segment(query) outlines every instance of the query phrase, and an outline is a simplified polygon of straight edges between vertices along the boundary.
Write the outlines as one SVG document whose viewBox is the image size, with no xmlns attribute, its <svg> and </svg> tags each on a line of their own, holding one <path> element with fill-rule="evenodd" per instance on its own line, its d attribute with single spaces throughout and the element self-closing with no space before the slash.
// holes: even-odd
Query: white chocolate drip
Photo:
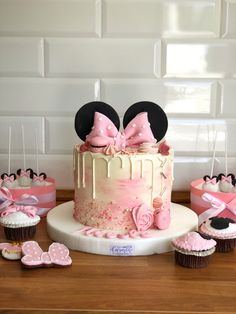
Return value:
<svg viewBox="0 0 236 314">
<path fill-rule="evenodd" d="M 82 187 L 85 188 L 85 156 L 87 155 L 83 154 L 82 155 Z"/>
<path fill-rule="evenodd" d="M 150 169 L 151 174 L 150 183 L 150 204 L 152 204 L 153 197 L 157 190 L 159 190 L 158 194 L 162 196 L 165 192 L 164 186 L 164 178 L 162 174 L 164 166 L 169 164 L 168 160 L 172 161 L 172 158 L 160 158 L 162 157 L 155 154 L 149 155 L 138 154 L 134 156 L 121 155 L 113 157 L 107 156 L 100 154 L 96 154 L 89 152 L 80 153 L 76 148 L 74 153 L 78 156 L 74 156 L 74 170 L 78 188 L 86 188 L 86 173 L 87 169 L 86 164 L 91 164 L 90 170 L 91 172 L 92 179 L 91 193 L 92 199 L 96 199 L 96 170 L 99 171 L 99 160 L 103 159 L 106 164 L 106 177 L 110 178 L 114 175 L 113 170 L 113 162 L 118 158 L 120 161 L 120 166 L 122 170 L 126 167 L 129 167 L 129 177 L 132 181 L 137 175 L 141 179 L 145 179 L 145 170 Z M 154 174 L 155 169 L 158 169 L 158 166 L 162 168 L 160 171 L 160 175 Z M 128 165 L 125 161 L 129 161 Z M 160 191 L 158 187 L 158 186 L 160 186 Z M 135 163 L 139 163 L 139 165 Z"/>
<path fill-rule="evenodd" d="M 107 160 L 107 178 L 110 178 L 110 164 L 111 160 Z"/>
<path fill-rule="evenodd" d="M 130 163 L 130 179 L 132 180 L 134 176 L 133 169 L 133 165 L 134 167 L 133 162 L 134 162 L 132 158 L 133 157 L 129 157 Z"/>
<path fill-rule="evenodd" d="M 81 179 L 80 172 L 81 172 L 80 165 L 80 158 L 81 158 L 79 154 L 76 155 L 79 157 L 76 158 L 77 162 L 78 173 L 77 176 L 77 185 L 79 189 L 81 184 L 81 180 L 80 177 Z"/>
</svg>

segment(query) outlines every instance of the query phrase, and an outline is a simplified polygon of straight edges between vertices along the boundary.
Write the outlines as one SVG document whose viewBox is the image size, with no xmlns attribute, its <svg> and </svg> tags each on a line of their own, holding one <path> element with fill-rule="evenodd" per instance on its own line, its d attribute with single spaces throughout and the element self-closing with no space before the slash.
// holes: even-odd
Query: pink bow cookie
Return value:
<svg viewBox="0 0 236 314">
<path fill-rule="evenodd" d="M 22 257 L 21 261 L 24 267 L 28 268 L 43 267 L 53 267 L 51 266 L 63 267 L 70 266 L 72 263 L 71 257 L 69 256 L 69 252 L 68 248 L 64 245 L 59 243 L 52 243 L 49 247 L 48 252 L 43 252 L 43 251 L 37 242 L 33 241 L 26 241 L 22 246 L 22 253 L 23 257 Z"/>
</svg>

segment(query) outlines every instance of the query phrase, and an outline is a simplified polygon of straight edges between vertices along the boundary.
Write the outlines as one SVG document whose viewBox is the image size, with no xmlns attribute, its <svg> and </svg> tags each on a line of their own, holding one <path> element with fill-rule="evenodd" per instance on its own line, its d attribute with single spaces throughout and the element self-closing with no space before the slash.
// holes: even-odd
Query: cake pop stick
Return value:
<svg viewBox="0 0 236 314">
<path fill-rule="evenodd" d="M 21 125 L 22 140 L 22 144 L 23 158 L 23 168 L 25 171 L 26 167 L 26 163 L 25 148 L 25 140 L 24 127 L 25 126 Z"/>
<path fill-rule="evenodd" d="M 31 184 L 33 176 L 33 170 L 30 168 L 26 169 L 26 161 L 25 144 L 25 135 L 23 123 L 21 126 L 22 142 L 23 163 L 23 169 L 18 169 L 17 172 L 19 185 L 25 187 L 29 187 Z"/>
<path fill-rule="evenodd" d="M 1 175 L 1 179 L 2 181 L 1 186 L 3 186 L 7 188 L 12 188 L 16 187 L 18 183 L 17 184 L 16 175 L 12 173 L 11 172 L 11 139 L 12 137 L 11 126 L 9 126 L 8 147 L 8 172 Z"/>
<path fill-rule="evenodd" d="M 11 139 L 12 135 L 11 130 L 11 126 L 9 126 L 9 134 L 8 149 L 8 173 L 10 176 L 11 168 Z"/>
<path fill-rule="evenodd" d="M 225 173 L 227 176 L 228 172 L 228 131 L 227 126 L 226 124 L 225 133 Z"/>
<path fill-rule="evenodd" d="M 36 172 L 38 173 L 33 173 L 33 178 L 32 185 L 35 186 L 44 186 L 46 184 L 45 180 L 47 177 L 46 173 L 40 173 L 39 170 L 39 166 L 38 149 L 38 137 L 37 130 L 35 130 L 35 141 L 36 159 Z"/>
<path fill-rule="evenodd" d="M 211 168 L 210 175 L 211 176 L 205 175 L 203 178 L 205 182 L 203 183 L 202 188 L 207 191 L 210 191 L 217 192 L 219 189 L 218 179 L 217 176 L 213 176 L 214 167 L 216 152 L 216 147 L 217 135 L 217 131 L 215 131 L 215 133 L 213 143 L 213 152 Z"/>
<path fill-rule="evenodd" d="M 226 193 L 233 192 L 234 190 L 235 181 L 235 177 L 233 173 L 228 174 L 228 133 L 227 135 L 228 131 L 227 126 L 226 124 L 225 131 L 225 174 L 222 173 L 218 175 L 219 185 L 220 191 Z"/>
<path fill-rule="evenodd" d="M 216 151 L 216 147 L 217 135 L 217 131 L 215 131 L 215 134 L 213 143 L 214 147 L 213 145 L 213 151 L 212 162 L 210 176 L 212 179 L 214 168 L 215 159 Z"/>
<path fill-rule="evenodd" d="M 36 153 L 36 171 L 38 175 L 39 173 L 39 167 L 38 152 L 38 142 L 37 129 L 35 132 L 35 139 Z"/>
</svg>

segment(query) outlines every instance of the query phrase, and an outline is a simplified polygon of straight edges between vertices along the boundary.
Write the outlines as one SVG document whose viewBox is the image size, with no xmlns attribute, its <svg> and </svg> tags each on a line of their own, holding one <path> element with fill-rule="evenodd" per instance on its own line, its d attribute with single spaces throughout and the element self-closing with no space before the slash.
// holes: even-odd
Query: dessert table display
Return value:
<svg viewBox="0 0 236 314">
<path fill-rule="evenodd" d="M 73 313 L 113 313 L 166 313 L 235 313 L 236 305 L 236 250 L 228 253 L 214 253 L 208 267 L 200 269 L 189 269 L 175 264 L 173 252 L 143 256 L 108 256 L 93 254 L 70 250 L 72 265 L 65 268 L 46 268 L 24 269 L 19 261 L 10 261 L 0 257 L 0 312 L 19 313 Z M 52 242 L 46 231 L 46 219 L 42 218 L 38 225 L 35 239 L 40 245 L 43 251 L 47 251 Z M 0 227 L 0 241 L 5 243 L 4 229 Z M 179 197 L 175 199 L 182 201 Z"/>
</svg>

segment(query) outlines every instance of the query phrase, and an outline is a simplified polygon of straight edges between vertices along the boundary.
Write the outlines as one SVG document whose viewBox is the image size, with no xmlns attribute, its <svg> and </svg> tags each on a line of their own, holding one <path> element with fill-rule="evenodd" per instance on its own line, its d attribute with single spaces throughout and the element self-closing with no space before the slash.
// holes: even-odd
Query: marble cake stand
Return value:
<svg viewBox="0 0 236 314">
<path fill-rule="evenodd" d="M 90 253 L 106 255 L 128 256 L 147 255 L 151 255 L 157 253 L 162 253 L 172 251 L 171 242 L 172 239 L 190 231 L 197 230 L 198 220 L 198 216 L 191 210 L 179 204 L 171 203 L 171 226 L 166 230 L 150 230 L 151 237 L 147 238 L 140 238 L 134 239 L 130 238 L 126 239 L 122 239 L 116 238 L 110 239 L 99 237 L 85 235 L 80 230 L 86 227 L 73 219 L 73 208 L 74 202 L 72 201 L 60 205 L 50 210 L 47 216 L 47 227 L 48 233 L 52 240 L 65 244 L 69 248 L 73 250 L 77 250 Z"/>
</svg>

